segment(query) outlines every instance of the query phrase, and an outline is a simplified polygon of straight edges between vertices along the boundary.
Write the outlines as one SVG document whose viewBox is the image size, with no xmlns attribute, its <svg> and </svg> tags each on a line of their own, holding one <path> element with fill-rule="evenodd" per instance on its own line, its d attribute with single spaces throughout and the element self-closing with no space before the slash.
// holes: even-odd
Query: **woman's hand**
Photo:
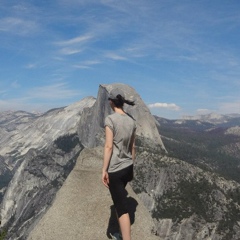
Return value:
<svg viewBox="0 0 240 240">
<path fill-rule="evenodd" d="M 105 187 L 109 188 L 108 184 L 109 186 L 109 177 L 108 172 L 103 170 L 102 175 L 102 181 L 105 186 Z"/>
</svg>

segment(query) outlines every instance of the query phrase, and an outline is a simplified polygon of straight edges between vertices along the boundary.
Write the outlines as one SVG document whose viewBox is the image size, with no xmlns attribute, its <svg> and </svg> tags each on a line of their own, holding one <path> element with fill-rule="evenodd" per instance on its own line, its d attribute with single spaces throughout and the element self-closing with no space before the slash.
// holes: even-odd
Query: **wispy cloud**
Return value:
<svg viewBox="0 0 240 240">
<path fill-rule="evenodd" d="M 82 65 L 73 65 L 74 68 L 83 69 L 90 69 L 91 67 L 90 66 Z"/>
<path fill-rule="evenodd" d="M 76 45 L 84 43 L 93 38 L 93 35 L 89 34 L 85 34 L 87 35 L 82 35 L 74 38 L 68 39 L 70 40 L 60 41 L 55 43 L 56 45 L 63 46 Z"/>
<path fill-rule="evenodd" d="M 119 55 L 115 53 L 107 53 L 105 56 L 110 59 L 115 60 L 126 61 L 127 59 L 128 58 Z"/>
<path fill-rule="evenodd" d="M 60 54 L 67 55 L 71 55 L 79 53 L 83 51 L 82 49 L 78 49 L 68 48 L 62 48 L 59 52 Z"/>
<path fill-rule="evenodd" d="M 179 111 L 181 108 L 177 105 L 173 103 L 152 103 L 154 104 L 149 104 L 148 107 L 151 108 L 163 108 L 176 111 Z"/>
<path fill-rule="evenodd" d="M 101 61 L 91 60 L 87 61 L 83 61 L 77 64 L 73 65 L 74 68 L 87 69 L 91 68 L 91 66 L 96 65 L 101 63 Z"/>
<path fill-rule="evenodd" d="M 35 63 L 30 63 L 26 65 L 25 68 L 28 69 L 33 69 L 37 67 L 37 64 Z"/>
<path fill-rule="evenodd" d="M 25 35 L 34 32 L 38 29 L 38 24 L 32 20 L 27 20 L 20 18 L 12 17 L 8 17 L 6 18 L 0 19 L 0 31 L 7 32 L 14 34 Z"/>
<path fill-rule="evenodd" d="M 11 97 L 7 99 L 0 99 L 0 111 L 15 110 L 36 111 L 40 111 L 42 112 L 60 105 L 56 105 L 56 102 L 63 100 L 69 100 L 73 99 L 77 96 L 81 96 L 81 90 L 71 89 L 66 82 L 60 82 L 54 84 L 42 86 L 31 88 L 26 91 L 22 93 L 22 98 L 21 96 L 17 98 Z M 18 82 L 14 82 L 10 85 L 14 88 L 19 86 Z M 4 94 L 4 92 L 0 90 L 0 94 Z"/>
<path fill-rule="evenodd" d="M 77 37 L 62 41 L 55 42 L 54 45 L 61 48 L 58 51 L 59 54 L 65 56 L 63 55 L 69 56 L 81 53 L 82 52 L 85 50 L 85 46 L 89 46 L 90 43 L 89 42 L 93 37 L 92 35 L 88 34 L 84 35 L 82 35 Z"/>
<path fill-rule="evenodd" d="M 49 100 L 53 100 L 68 99 L 78 95 L 80 95 L 80 91 L 78 91 L 74 89 L 70 89 L 67 84 L 68 83 L 60 82 L 62 83 L 58 83 L 50 85 L 33 88 L 29 90 L 27 94 L 28 98 L 35 99 Z"/>
</svg>

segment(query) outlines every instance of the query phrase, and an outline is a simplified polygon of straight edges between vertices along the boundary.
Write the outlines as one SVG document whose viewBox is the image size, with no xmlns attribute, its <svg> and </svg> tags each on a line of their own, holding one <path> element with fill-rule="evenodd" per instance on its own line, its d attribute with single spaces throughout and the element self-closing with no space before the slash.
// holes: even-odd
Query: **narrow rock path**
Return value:
<svg viewBox="0 0 240 240">
<path fill-rule="evenodd" d="M 108 191 L 101 182 L 101 174 L 102 154 L 100 149 L 84 149 L 81 153 L 74 168 L 57 194 L 52 206 L 49 209 L 30 234 L 27 240 L 105 240 L 109 239 L 109 231 L 115 231 L 118 227 L 117 221 L 113 210 L 111 197 Z M 127 187 L 129 204 L 131 210 L 132 232 L 132 240 L 159 240 L 159 238 L 151 234 L 151 230 L 154 225 L 149 213 L 132 190 L 130 186 Z"/>
</svg>

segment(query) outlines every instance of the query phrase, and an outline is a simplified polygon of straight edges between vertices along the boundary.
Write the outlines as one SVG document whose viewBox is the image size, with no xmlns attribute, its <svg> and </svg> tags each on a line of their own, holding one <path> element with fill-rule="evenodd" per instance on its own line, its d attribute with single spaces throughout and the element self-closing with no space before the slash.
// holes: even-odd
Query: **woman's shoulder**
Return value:
<svg viewBox="0 0 240 240">
<path fill-rule="evenodd" d="M 115 117 L 116 117 L 116 113 L 115 112 L 111 114 L 108 115 L 108 117 L 107 115 L 105 119 L 111 119 Z"/>
<path fill-rule="evenodd" d="M 128 113 L 125 112 L 125 114 L 122 114 L 115 112 L 111 114 L 106 117 L 105 119 L 113 121 L 121 121 L 119 122 L 123 121 L 126 122 L 131 121 L 135 123 L 136 121 L 134 117 Z"/>
<path fill-rule="evenodd" d="M 113 113 L 111 114 L 107 116 L 106 115 L 105 122 L 105 123 L 108 122 L 116 122 L 114 121 L 118 118 L 117 117 L 115 113 Z"/>
</svg>

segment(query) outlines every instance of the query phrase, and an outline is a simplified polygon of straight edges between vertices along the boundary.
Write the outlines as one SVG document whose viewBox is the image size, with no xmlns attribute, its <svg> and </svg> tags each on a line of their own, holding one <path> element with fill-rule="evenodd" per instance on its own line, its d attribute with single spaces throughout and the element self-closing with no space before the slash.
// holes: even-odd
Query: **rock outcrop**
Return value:
<svg viewBox="0 0 240 240">
<path fill-rule="evenodd" d="M 159 134 L 156 126 L 156 122 L 154 118 L 151 114 L 148 108 L 134 89 L 127 85 L 123 84 L 119 84 L 115 84 L 105 85 L 100 85 L 98 94 L 96 102 L 92 108 L 85 109 L 82 115 L 79 126 L 78 131 L 81 143 L 86 147 L 91 148 L 99 145 L 103 145 L 104 137 L 104 123 L 105 117 L 111 113 L 111 109 L 108 100 L 108 96 L 110 91 L 114 88 L 120 88 L 125 94 L 125 98 L 131 100 L 135 101 L 135 106 L 129 106 L 125 103 L 125 108 L 124 110 L 135 118 L 137 123 L 137 140 L 143 148 L 152 150 L 160 152 L 164 154 L 166 151 Z"/>
<path fill-rule="evenodd" d="M 51 204 L 57 192 L 74 166 L 77 158 L 80 152 L 83 148 L 79 140 L 77 133 L 77 126 L 84 108 L 92 106 L 95 101 L 95 98 L 87 98 L 79 102 L 64 108 L 52 110 L 40 116 L 35 116 L 20 112 L 10 113 L 6 115 L 1 125 L 1 130 L 7 132 L 1 140 L 1 145 L 0 152 L 4 163 L 0 164 L 5 166 L 5 175 L 1 175 L 0 178 L 6 180 L 6 174 L 13 174 L 12 179 L 8 179 L 5 186 L 1 186 L 2 188 L 1 219 L 3 227 L 8 229 L 8 234 L 7 239 L 25 239 L 32 228 L 45 212 Z"/>
<path fill-rule="evenodd" d="M 33 148 L 39 150 L 43 149 L 53 142 L 57 138 L 65 134 L 70 134 L 75 133 L 77 128 L 82 111 L 87 107 L 91 107 L 96 101 L 93 97 L 88 97 L 79 102 L 66 107 L 51 110 L 41 115 L 35 115 L 26 113 L 21 111 L 17 112 L 2 114 L 3 118 L 1 119 L 0 126 L 1 133 L 0 146 L 0 155 L 6 159 L 6 163 L 12 168 L 18 163 L 18 159 L 21 159 L 21 156 L 27 153 L 29 149 Z"/>
<path fill-rule="evenodd" d="M 51 205 L 56 193 L 61 186 L 68 175 L 71 171 L 79 154 L 82 149 L 81 145 L 76 134 L 74 134 L 67 137 L 59 138 L 43 152 L 36 150 L 29 150 L 24 159 L 16 171 L 8 187 L 3 199 L 1 209 L 2 224 L 8 229 L 8 239 L 26 239 L 26 237 L 36 223 Z M 66 145 L 68 144 L 68 148 L 62 147 L 61 144 Z"/>
</svg>

